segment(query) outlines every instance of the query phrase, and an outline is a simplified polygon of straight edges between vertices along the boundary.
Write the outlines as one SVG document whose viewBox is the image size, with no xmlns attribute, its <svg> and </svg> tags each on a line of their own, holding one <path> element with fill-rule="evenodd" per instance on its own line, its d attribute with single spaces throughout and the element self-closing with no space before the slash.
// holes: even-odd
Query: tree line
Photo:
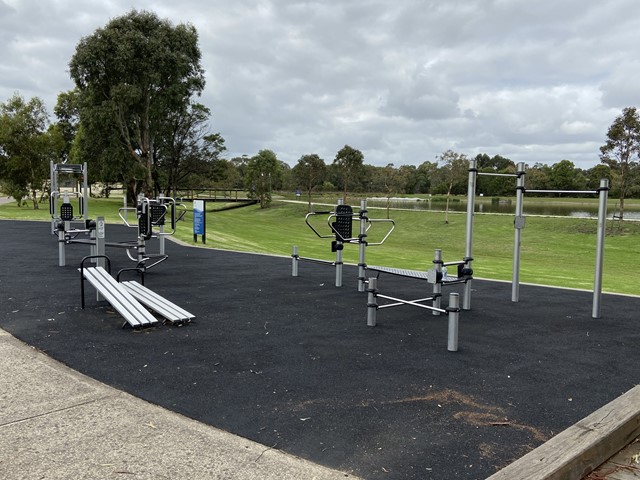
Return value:
<svg viewBox="0 0 640 480">
<path fill-rule="evenodd" d="M 449 149 L 430 161 L 415 165 L 368 166 L 361 151 L 346 144 L 332 159 L 325 160 L 315 153 L 303 154 L 293 167 L 278 159 L 273 151 L 264 149 L 251 156 L 225 158 L 225 139 L 211 128 L 212 111 L 197 101 L 205 86 L 205 73 L 201 66 L 197 31 L 192 25 L 175 25 L 151 12 L 132 10 L 79 41 L 69 64 L 69 71 L 76 88 L 59 94 L 54 110 L 55 121 L 51 121 L 42 100 L 36 97 L 28 100 L 17 94 L 0 105 L 0 190 L 17 199 L 28 198 L 36 209 L 48 189 L 49 162 L 88 163 L 90 181 L 106 185 L 104 194 L 108 195 L 110 185 L 123 185 L 132 201 L 139 193 L 174 195 L 178 189 L 199 188 L 243 188 L 264 207 L 269 206 L 273 190 L 299 191 L 310 201 L 314 192 L 340 192 L 345 199 L 351 193 L 374 193 L 388 196 L 419 194 L 453 195 L 466 193 L 469 157 Z M 624 209 L 624 198 L 640 196 L 640 115 L 635 107 L 627 107 L 615 120 L 606 134 L 606 142 L 600 149 L 599 164 L 587 170 L 578 168 L 568 159 L 550 165 L 542 164 L 527 165 L 526 187 L 532 189 L 590 190 L 597 188 L 601 178 L 611 178 L 612 194 L 620 197 L 620 209 Z M 475 158 L 480 172 L 515 173 L 516 165 L 508 158 L 498 155 L 479 154 Z M 513 195 L 513 179 L 480 176 L 477 191 L 487 196 Z"/>
</svg>

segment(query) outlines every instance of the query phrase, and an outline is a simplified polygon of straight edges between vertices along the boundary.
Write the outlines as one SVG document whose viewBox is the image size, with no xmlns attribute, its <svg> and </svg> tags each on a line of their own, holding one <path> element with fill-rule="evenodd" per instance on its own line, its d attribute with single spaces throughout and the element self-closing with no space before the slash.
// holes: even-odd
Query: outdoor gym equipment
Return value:
<svg viewBox="0 0 640 480">
<path fill-rule="evenodd" d="M 472 259 L 467 257 L 461 260 L 457 261 L 444 262 L 442 258 L 442 249 L 436 249 L 434 255 L 433 264 L 433 268 L 427 271 L 403 269 L 390 267 L 378 266 L 367 266 L 366 269 L 376 273 L 376 279 L 379 279 L 381 273 L 385 273 L 413 279 L 424 280 L 433 285 L 432 290 L 432 296 L 416 300 L 406 301 L 410 304 L 417 302 L 422 302 L 431 301 L 434 309 L 433 315 L 439 315 L 439 311 L 442 294 L 442 287 L 457 284 L 466 284 L 472 280 L 473 276 L 473 272 L 470 266 Z M 447 267 L 455 265 L 457 276 L 449 275 Z"/>
<path fill-rule="evenodd" d="M 366 281 L 365 271 L 366 267 L 366 247 L 382 245 L 390 235 L 395 228 L 395 222 L 391 219 L 372 219 L 368 217 L 367 200 L 361 200 L 359 213 L 354 213 L 351 206 L 343 204 L 339 199 L 334 211 L 310 212 L 305 217 L 306 225 L 320 238 L 332 238 L 331 251 L 336 253 L 336 261 L 331 261 L 299 256 L 297 245 L 293 245 L 292 258 L 292 276 L 297 277 L 299 273 L 299 262 L 302 261 L 335 266 L 335 287 L 341 287 L 343 274 L 343 249 L 345 244 L 358 244 L 359 248 L 358 275 L 358 291 L 364 292 Z M 384 223 L 391 223 L 390 228 L 379 242 L 367 242 L 368 231 L 374 223 Z M 319 232 L 309 221 L 314 215 L 328 214 L 327 223 L 330 233 L 324 234 Z M 353 221 L 355 217 L 359 222 L 359 231 L 358 236 L 353 237 Z"/>
<path fill-rule="evenodd" d="M 441 308 L 442 287 L 461 283 L 468 284 L 472 279 L 473 272 L 470 266 L 472 260 L 469 256 L 459 261 L 443 262 L 441 249 L 436 249 L 433 261 L 434 267 L 427 271 L 419 271 L 377 266 L 368 266 L 367 270 L 378 273 L 376 277 L 370 277 L 368 281 L 367 326 L 377 326 L 377 310 L 398 306 L 409 305 L 430 310 L 433 315 L 448 314 L 448 351 L 458 351 L 458 345 L 459 293 L 450 293 L 448 308 Z M 425 280 L 432 285 L 432 295 L 428 297 L 408 300 L 379 293 L 378 282 L 381 272 L 413 279 Z M 448 275 L 447 266 L 455 266 L 457 270 L 457 276 Z M 377 301 L 378 297 L 393 302 L 380 305 Z M 431 306 L 425 303 L 431 301 Z"/>
<path fill-rule="evenodd" d="M 85 309 L 85 296 L 84 279 L 88 280 L 96 289 L 98 301 L 103 298 L 109 302 L 124 318 L 123 329 L 127 324 L 134 328 L 138 328 L 156 325 L 159 320 L 144 307 L 149 308 L 165 318 L 166 322 L 179 325 L 191 322 L 195 316 L 144 286 L 144 280 L 142 284 L 132 281 L 120 282 L 120 275 L 126 271 L 138 271 L 144 279 L 144 269 L 138 267 L 120 270 L 115 280 L 111 275 L 110 270 L 111 261 L 105 254 L 99 254 L 84 257 L 80 265 L 81 291 L 81 308 Z M 87 261 L 93 261 L 97 266 L 89 267 L 84 266 Z"/>
<path fill-rule="evenodd" d="M 517 178 L 516 193 L 516 208 L 514 220 L 515 235 L 514 240 L 514 253 L 512 277 L 512 302 L 519 302 L 521 233 L 525 226 L 525 217 L 523 213 L 524 192 L 543 194 L 587 194 L 599 196 L 598 222 L 597 230 L 596 249 L 592 311 L 592 318 L 600 318 L 601 314 L 602 279 L 604 248 L 609 180 L 601 178 L 599 188 L 592 190 L 541 190 L 537 189 L 525 190 L 525 163 L 517 163 L 516 174 L 505 174 L 478 172 L 476 160 L 471 160 L 469 166 L 469 178 L 467 212 L 467 255 L 471 256 L 474 211 L 475 207 L 476 177 L 481 175 L 492 176 L 511 176 Z"/>
<path fill-rule="evenodd" d="M 97 255 L 96 242 L 96 229 L 101 228 L 104 234 L 104 218 L 100 225 L 88 218 L 88 204 L 89 194 L 87 164 L 80 165 L 70 164 L 55 164 L 50 162 L 51 190 L 50 197 L 51 232 L 58 237 L 59 266 L 66 266 L 66 246 L 70 244 L 81 244 L 90 245 L 90 255 Z M 186 206 L 177 203 L 173 198 L 161 196 L 155 199 L 149 199 L 140 194 L 137 200 L 137 206 L 128 208 L 124 207 L 119 209 L 119 215 L 126 226 L 138 229 L 136 240 L 127 242 L 105 242 L 105 246 L 125 249 L 128 257 L 141 267 L 150 268 L 163 261 L 168 257 L 165 253 L 165 236 L 175 234 L 176 224 L 186 213 Z M 146 242 L 152 238 L 159 238 L 159 253 L 148 253 Z M 135 211 L 137 221 L 136 225 L 129 224 L 125 215 L 130 211 Z M 78 198 L 78 208 L 75 212 L 71 198 Z M 171 231 L 165 231 L 166 224 L 170 225 Z M 62 175 L 72 176 L 63 180 Z"/>
<path fill-rule="evenodd" d="M 125 226 L 132 228 L 137 228 L 137 240 L 133 243 L 126 244 L 126 251 L 129 258 L 148 269 L 166 260 L 168 256 L 165 252 L 165 237 L 175 234 L 177 222 L 182 219 L 186 211 L 186 206 L 176 203 L 175 199 L 161 195 L 154 200 L 139 194 L 136 207 L 121 207 L 118 213 Z M 159 251 L 155 253 L 148 253 L 146 241 L 156 237 L 159 242 Z M 135 212 L 137 221 L 135 225 L 129 224 L 127 212 Z M 170 231 L 164 230 L 168 224 Z M 108 246 L 118 246 L 109 243 Z M 182 209 L 178 215 L 178 208 Z"/>
<path fill-rule="evenodd" d="M 89 192 L 87 176 L 87 164 L 55 164 L 50 161 L 50 196 L 49 201 L 51 220 L 51 233 L 58 236 L 59 254 L 59 266 L 66 266 L 65 245 L 72 243 L 83 243 L 91 245 L 95 243 L 95 223 L 88 216 L 88 204 Z M 77 197 L 78 209 L 74 212 L 74 206 L 70 200 Z M 90 238 L 77 238 L 82 235 Z M 60 178 L 63 174 L 67 178 Z M 91 253 L 96 254 L 93 248 Z"/>
<path fill-rule="evenodd" d="M 423 302 L 435 300 L 431 297 L 423 299 L 407 300 L 381 294 L 377 291 L 377 277 L 371 277 L 368 283 L 367 326 L 377 326 L 377 314 L 378 310 L 398 306 L 409 305 L 429 310 L 431 310 L 435 316 L 441 313 L 448 315 L 448 334 L 447 349 L 450 351 L 458 351 L 458 336 L 459 314 L 460 310 L 459 305 L 459 294 L 451 292 L 449 296 L 449 304 L 447 308 L 441 308 L 424 304 Z M 378 297 L 393 302 L 388 304 L 379 305 L 377 301 Z"/>
</svg>

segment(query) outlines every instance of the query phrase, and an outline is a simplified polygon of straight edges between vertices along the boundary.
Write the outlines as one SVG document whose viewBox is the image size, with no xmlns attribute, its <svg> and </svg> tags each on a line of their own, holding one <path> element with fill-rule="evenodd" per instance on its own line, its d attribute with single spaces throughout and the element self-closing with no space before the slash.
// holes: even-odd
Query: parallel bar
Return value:
<svg viewBox="0 0 640 480">
<path fill-rule="evenodd" d="M 482 172 L 478 172 L 477 175 L 480 176 L 486 176 L 505 177 L 517 177 L 517 174 L 512 174 L 496 173 Z"/>
<path fill-rule="evenodd" d="M 532 190 L 527 189 L 525 193 L 555 193 L 578 194 L 596 194 L 599 192 L 595 190 L 578 191 L 580 190 L 538 190 L 530 189 Z"/>
</svg>

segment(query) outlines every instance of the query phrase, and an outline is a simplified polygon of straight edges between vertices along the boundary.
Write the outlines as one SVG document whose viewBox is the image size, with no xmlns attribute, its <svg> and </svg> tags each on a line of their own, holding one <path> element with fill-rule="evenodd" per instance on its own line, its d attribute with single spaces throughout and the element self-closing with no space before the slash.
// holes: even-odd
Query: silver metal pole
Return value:
<svg viewBox="0 0 640 480">
<path fill-rule="evenodd" d="M 96 222 L 95 237 L 95 245 L 96 255 L 106 255 L 106 241 L 105 222 L 104 217 L 97 217 Z M 96 266 L 104 268 L 106 263 L 105 258 L 99 256 L 96 260 Z M 101 302 L 102 297 L 96 288 L 96 300 Z"/>
<path fill-rule="evenodd" d="M 58 234 L 59 256 L 59 266 L 65 266 L 66 264 L 65 245 L 65 233 L 66 233 L 64 229 L 60 230 L 58 230 Z"/>
<path fill-rule="evenodd" d="M 448 313 L 448 342 L 447 347 L 448 351 L 458 351 L 458 338 L 459 316 L 459 297 L 458 293 L 450 293 L 449 298 L 449 305 L 447 309 Z"/>
<path fill-rule="evenodd" d="M 433 299 L 432 306 L 435 308 L 441 308 L 441 300 L 442 284 L 437 281 L 437 274 L 442 272 L 442 249 L 436 249 L 434 254 L 434 258 L 433 262 L 436 273 L 436 281 L 433 285 Z M 440 315 L 440 311 L 433 310 L 431 315 Z"/>
<path fill-rule="evenodd" d="M 298 264 L 299 260 L 298 251 L 298 246 L 294 244 L 292 251 L 292 276 L 294 277 L 298 277 L 299 272 L 298 271 L 299 266 Z"/>
<path fill-rule="evenodd" d="M 165 251 L 164 224 L 164 220 L 159 227 L 158 241 L 159 239 L 159 252 L 161 255 L 165 255 Z M 164 206 L 166 205 L 163 199 L 168 198 L 161 194 L 158 198 L 159 205 Z M 168 208 L 165 211 L 165 221 L 166 219 L 166 215 Z"/>
<path fill-rule="evenodd" d="M 335 274 L 335 287 L 342 287 L 343 267 L 343 254 L 342 250 L 343 242 L 337 239 L 337 234 L 336 237 L 336 251 Z M 344 200 L 339 198 L 336 205 L 344 205 Z M 337 212 L 337 208 L 334 210 Z"/>
<path fill-rule="evenodd" d="M 368 282 L 367 297 L 367 326 L 373 327 L 376 326 L 377 318 L 377 309 L 378 307 L 376 298 L 377 288 L 377 278 L 371 277 Z"/>
<path fill-rule="evenodd" d="M 475 205 L 476 184 L 477 174 L 477 164 L 476 160 L 469 160 L 469 167 L 468 189 L 467 200 L 466 238 L 465 258 L 472 258 L 473 230 L 473 224 Z M 471 288 L 472 280 L 468 280 L 464 285 L 463 302 L 462 308 L 465 310 L 470 310 L 471 306 Z M 467 265 L 469 269 L 472 268 L 472 262 L 470 259 Z"/>
<path fill-rule="evenodd" d="M 83 208 L 81 213 L 85 222 L 85 228 L 86 226 L 86 222 L 89 218 L 88 204 L 89 200 L 89 191 L 88 176 L 88 172 L 87 163 L 85 162 L 82 167 L 83 177 Z"/>
<path fill-rule="evenodd" d="M 367 244 L 366 240 L 367 222 L 368 218 L 367 213 L 367 201 L 365 199 L 360 201 L 360 210 L 359 217 L 360 225 L 358 241 L 359 247 L 358 277 L 358 292 L 365 292 L 365 286 L 366 250 Z"/>
<path fill-rule="evenodd" d="M 598 223 L 596 253 L 596 260 L 594 282 L 592 317 L 596 319 L 601 317 L 602 274 L 603 270 L 604 244 L 606 230 L 606 220 L 609 183 L 609 179 L 601 179 L 599 191 L 599 202 Z"/>
<path fill-rule="evenodd" d="M 525 187 L 525 166 L 524 162 L 519 162 L 517 166 L 516 204 L 516 208 L 514 220 L 515 237 L 514 238 L 513 272 L 512 277 L 512 302 L 519 302 L 519 284 L 520 262 L 521 238 L 521 234 L 525 224 L 525 218 L 523 214 L 523 202 Z"/>
</svg>

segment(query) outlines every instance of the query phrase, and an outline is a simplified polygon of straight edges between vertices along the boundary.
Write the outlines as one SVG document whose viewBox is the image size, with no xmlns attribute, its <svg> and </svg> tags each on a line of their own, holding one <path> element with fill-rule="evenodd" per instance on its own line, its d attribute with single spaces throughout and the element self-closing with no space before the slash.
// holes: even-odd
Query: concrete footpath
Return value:
<svg viewBox="0 0 640 480">
<path fill-rule="evenodd" d="M 69 368 L 21 342 L 0 328 L 0 467 L 0 478 L 7 480 L 30 479 L 187 479 L 333 479 L 356 478 L 341 472 L 337 472 L 192 420 L 100 383 Z"/>
</svg>

